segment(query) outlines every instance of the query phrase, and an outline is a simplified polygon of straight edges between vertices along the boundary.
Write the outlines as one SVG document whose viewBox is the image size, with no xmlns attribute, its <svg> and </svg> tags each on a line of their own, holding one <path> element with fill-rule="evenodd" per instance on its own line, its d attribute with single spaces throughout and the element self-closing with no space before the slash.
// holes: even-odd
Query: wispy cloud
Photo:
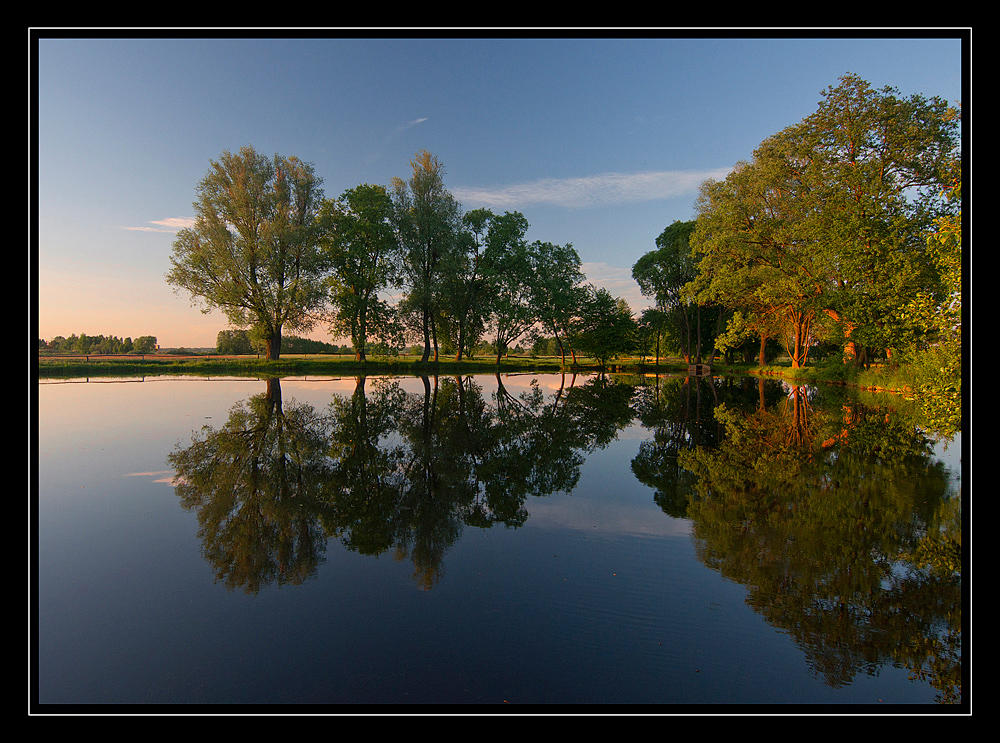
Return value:
<svg viewBox="0 0 1000 743">
<path fill-rule="evenodd" d="M 428 117 L 421 117 L 416 119 L 409 121 L 399 125 L 393 130 L 392 130 L 388 136 L 388 140 L 392 141 L 411 128 L 427 121 Z"/>
<path fill-rule="evenodd" d="M 397 127 L 396 132 L 400 133 L 414 126 L 424 122 L 428 120 L 427 117 L 421 117 L 405 123 Z"/>
<path fill-rule="evenodd" d="M 667 199 L 695 192 L 704 180 L 725 178 L 730 168 L 711 170 L 659 171 L 636 173 L 608 173 L 591 176 L 562 179 L 544 179 L 533 182 L 508 186 L 453 189 L 454 195 L 465 205 L 479 205 L 491 208 L 521 208 L 533 204 L 547 204 L 571 208 L 586 208 Z"/>
<path fill-rule="evenodd" d="M 132 231 L 139 231 L 169 233 L 175 233 L 184 228 L 192 227 L 195 221 L 194 218 L 184 217 L 177 217 L 151 221 L 147 224 L 155 226 L 121 227 L 121 229 Z"/>
<path fill-rule="evenodd" d="M 613 296 L 624 298 L 629 304 L 633 311 L 637 313 L 650 305 L 649 300 L 643 296 L 637 282 L 632 277 L 630 268 L 625 268 L 602 262 L 584 262 L 580 267 L 589 282 L 597 287 L 607 289 Z"/>
</svg>

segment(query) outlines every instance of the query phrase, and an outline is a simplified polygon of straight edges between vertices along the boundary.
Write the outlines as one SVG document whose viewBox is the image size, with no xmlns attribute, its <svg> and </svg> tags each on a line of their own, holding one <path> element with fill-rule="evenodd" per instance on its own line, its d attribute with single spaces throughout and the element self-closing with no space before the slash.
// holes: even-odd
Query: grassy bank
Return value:
<svg viewBox="0 0 1000 743">
<path fill-rule="evenodd" d="M 563 369 L 559 358 L 506 357 L 497 363 L 495 358 L 480 357 L 462 360 L 442 359 L 436 362 L 421 362 L 418 357 L 372 357 L 362 363 L 349 356 L 317 355 L 286 355 L 274 361 L 252 356 L 194 356 L 148 355 L 144 357 L 38 357 L 37 370 L 39 377 L 147 375 L 161 374 L 290 376 L 302 375 L 402 374 L 406 375 L 462 373 L 558 372 Z M 571 367 L 578 370 L 596 369 L 596 365 L 586 363 Z"/>
</svg>

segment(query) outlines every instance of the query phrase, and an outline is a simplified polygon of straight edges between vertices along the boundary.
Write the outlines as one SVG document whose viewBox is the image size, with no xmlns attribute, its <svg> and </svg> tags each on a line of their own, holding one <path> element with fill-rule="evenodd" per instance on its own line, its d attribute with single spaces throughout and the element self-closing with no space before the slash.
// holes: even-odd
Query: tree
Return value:
<svg viewBox="0 0 1000 743">
<path fill-rule="evenodd" d="M 717 302 L 733 310 L 746 310 L 743 319 L 761 334 L 762 348 L 767 332 L 775 332 L 783 340 L 794 369 L 804 365 L 819 327 L 826 300 L 829 255 L 822 250 L 814 216 L 817 206 L 810 196 L 810 184 L 793 158 L 788 157 L 780 138 L 775 136 L 758 147 L 751 162 L 740 162 L 724 181 L 708 181 L 702 186 L 697 205 L 699 214 L 692 242 L 698 258 L 699 274 L 689 288 L 703 301 Z"/>
<path fill-rule="evenodd" d="M 316 240 L 316 214 L 322 199 L 321 182 L 310 165 L 297 159 L 278 156 L 268 159 L 247 145 L 236 154 L 226 151 L 211 166 L 197 188 L 195 226 L 181 230 L 173 244 L 172 267 L 165 277 L 169 283 L 190 293 L 194 304 L 201 303 L 203 313 L 219 308 L 235 327 L 250 327 L 267 342 L 267 359 L 279 358 L 282 329 L 309 331 L 326 300 L 322 261 Z"/>
<path fill-rule="evenodd" d="M 935 268 L 928 263 L 924 238 L 936 218 L 953 213 L 954 205 L 939 199 L 959 172 L 959 113 L 941 98 L 918 95 L 903 97 L 897 89 L 888 86 L 877 90 L 854 74 L 842 77 L 838 86 L 827 89 L 815 113 L 779 135 L 789 158 L 802 173 L 802 181 L 808 184 L 809 219 L 815 222 L 814 235 L 818 249 L 826 254 L 828 267 L 826 313 L 841 325 L 847 356 L 865 360 L 857 346 L 889 351 L 911 343 L 914 328 L 901 320 L 901 310 L 919 291 L 937 282 Z"/>
<path fill-rule="evenodd" d="M 588 355 L 597 359 L 599 366 L 603 369 L 609 361 L 629 353 L 635 348 L 637 326 L 628 303 L 623 298 L 615 298 L 607 289 L 588 286 L 588 293 L 583 308 L 580 328 L 574 339 L 576 346 Z"/>
<path fill-rule="evenodd" d="M 489 326 L 494 339 L 493 347 L 498 363 L 509 347 L 526 333 L 537 320 L 533 303 L 532 287 L 536 274 L 532 253 L 525 239 L 528 223 L 524 216 L 517 212 L 507 212 L 490 220 L 484 259 L 489 277 Z"/>
<path fill-rule="evenodd" d="M 578 252 L 569 244 L 562 246 L 536 240 L 531 246 L 534 266 L 534 272 L 530 286 L 535 314 L 544 331 L 552 334 L 557 344 L 562 363 L 565 364 L 566 347 L 572 334 L 573 323 L 579 316 L 586 294 L 585 281 Z"/>
<path fill-rule="evenodd" d="M 936 282 L 935 273 L 926 256 L 923 238 L 933 218 L 943 213 L 936 197 L 957 167 L 956 113 L 939 99 L 901 98 L 895 89 L 874 90 L 858 77 L 848 74 L 837 88 L 828 89 L 816 113 L 764 141 L 754 152 L 752 161 L 740 163 L 724 181 L 704 183 L 699 199 L 697 227 L 691 240 L 700 254 L 699 275 L 693 286 L 701 297 L 722 302 L 758 328 L 779 327 L 794 367 L 804 365 L 811 343 L 825 333 L 840 340 L 848 358 L 863 359 L 856 345 L 888 351 L 910 342 L 914 329 L 902 321 L 904 309 L 920 289 Z"/>
<path fill-rule="evenodd" d="M 344 192 L 337 201 L 325 201 L 320 211 L 321 236 L 320 243 L 332 272 L 330 279 L 331 295 L 336 314 L 333 330 L 335 334 L 345 333 L 350 336 L 354 345 L 357 360 L 365 361 L 368 336 L 384 337 L 386 330 L 393 326 L 393 313 L 386 300 L 379 297 L 379 293 L 395 283 L 399 276 L 398 245 L 391 221 L 392 201 L 384 186 L 361 185 Z"/>
<path fill-rule="evenodd" d="M 139 336 L 133 342 L 133 351 L 136 353 L 149 353 L 156 349 L 157 341 L 155 336 Z"/>
<path fill-rule="evenodd" d="M 484 331 L 489 302 L 489 279 L 485 254 L 489 230 L 495 216 L 490 210 L 482 208 L 471 211 L 462 216 L 462 230 L 458 237 L 456 248 L 448 254 L 442 269 L 442 296 L 441 317 L 456 353 L 456 360 L 460 361 L 464 353 L 475 347 Z"/>
<path fill-rule="evenodd" d="M 415 314 L 424 345 L 421 361 L 426 362 L 433 346 L 435 361 L 438 353 L 436 316 L 440 307 L 440 277 L 443 261 L 455 247 L 460 228 L 461 209 L 459 204 L 444 186 L 443 179 L 444 169 L 438 159 L 426 150 L 421 150 L 411 162 L 412 174 L 408 182 L 397 177 L 392 180 L 393 204 L 393 219 L 402 251 L 402 272 L 408 290 L 402 306 L 404 310 Z"/>
<path fill-rule="evenodd" d="M 655 306 L 673 326 L 674 335 L 680 339 L 683 357 L 690 362 L 695 352 L 696 347 L 700 348 L 700 334 L 693 339 L 700 318 L 701 306 L 696 306 L 697 317 L 692 316 L 691 297 L 685 293 L 685 288 L 697 275 L 697 266 L 691 250 L 690 237 L 695 227 L 696 221 L 675 221 L 656 238 L 657 249 L 644 254 L 633 266 L 632 274 L 644 295 L 654 299 Z"/>
<path fill-rule="evenodd" d="M 704 183 L 698 201 L 699 216 L 692 243 L 699 256 L 699 275 L 691 286 L 703 300 L 718 302 L 734 310 L 746 309 L 757 321 L 755 327 L 779 327 L 794 368 L 804 365 L 812 337 L 811 333 L 824 289 L 822 258 L 807 235 L 807 201 L 802 198 L 796 173 L 788 167 L 787 161 L 766 142 L 754 152 L 754 161 L 739 163 L 724 181 Z"/>
</svg>

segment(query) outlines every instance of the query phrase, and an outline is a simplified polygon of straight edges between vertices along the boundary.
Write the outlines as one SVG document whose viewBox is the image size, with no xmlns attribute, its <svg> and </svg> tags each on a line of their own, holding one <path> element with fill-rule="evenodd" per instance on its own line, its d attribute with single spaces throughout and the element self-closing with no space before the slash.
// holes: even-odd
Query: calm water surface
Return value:
<svg viewBox="0 0 1000 743">
<path fill-rule="evenodd" d="M 871 705 L 871 711 L 914 705 L 953 710 L 962 699 L 961 444 L 933 445 L 897 412 L 843 398 L 843 391 L 806 389 L 758 380 L 488 375 L 462 378 L 45 380 L 38 384 L 37 487 L 35 521 L 37 701 L 45 705 L 252 704 L 642 705 L 667 713 L 696 705 Z"/>
</svg>

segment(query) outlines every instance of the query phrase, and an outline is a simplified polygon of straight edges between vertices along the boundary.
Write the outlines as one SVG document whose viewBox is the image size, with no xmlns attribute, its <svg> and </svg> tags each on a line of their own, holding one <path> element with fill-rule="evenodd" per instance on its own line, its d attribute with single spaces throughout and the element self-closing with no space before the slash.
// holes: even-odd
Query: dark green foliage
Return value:
<svg viewBox="0 0 1000 743">
<path fill-rule="evenodd" d="M 121 338 L 113 335 L 100 335 L 92 336 L 85 334 L 73 334 L 67 338 L 63 336 L 56 336 L 47 342 L 43 339 L 39 339 L 38 346 L 39 351 L 54 353 L 75 353 L 109 355 L 139 353 L 149 353 L 156 349 L 157 340 L 155 336 L 143 336 L 136 338 L 134 342 L 130 337 Z"/>
</svg>

